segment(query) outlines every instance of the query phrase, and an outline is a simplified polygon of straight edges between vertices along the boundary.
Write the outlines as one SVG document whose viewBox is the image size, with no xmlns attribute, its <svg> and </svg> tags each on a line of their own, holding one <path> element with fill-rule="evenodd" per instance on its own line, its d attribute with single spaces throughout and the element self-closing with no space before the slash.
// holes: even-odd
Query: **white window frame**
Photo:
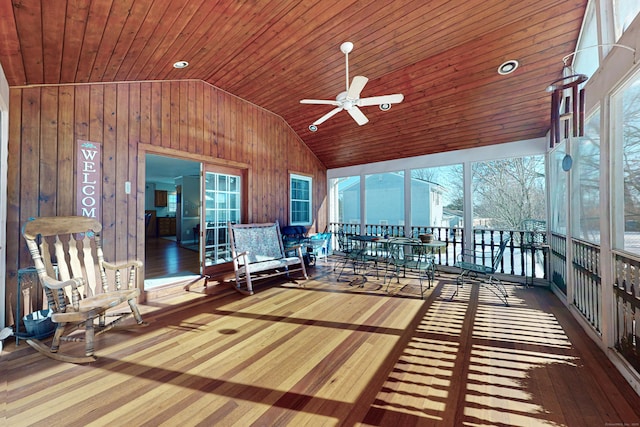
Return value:
<svg viewBox="0 0 640 427">
<path fill-rule="evenodd" d="M 313 220 L 313 178 L 310 176 L 297 174 L 295 173 L 290 173 L 289 186 L 289 211 L 290 225 L 311 225 Z M 293 194 L 293 180 L 304 181 L 309 183 L 309 188 L 308 199 L 294 199 Z M 308 203 L 308 216 L 305 221 L 293 221 L 293 206 L 294 202 L 301 202 Z"/>
<path fill-rule="evenodd" d="M 167 196 L 167 212 L 174 215 L 176 214 L 177 206 L 177 193 L 175 192 L 169 192 Z"/>
</svg>

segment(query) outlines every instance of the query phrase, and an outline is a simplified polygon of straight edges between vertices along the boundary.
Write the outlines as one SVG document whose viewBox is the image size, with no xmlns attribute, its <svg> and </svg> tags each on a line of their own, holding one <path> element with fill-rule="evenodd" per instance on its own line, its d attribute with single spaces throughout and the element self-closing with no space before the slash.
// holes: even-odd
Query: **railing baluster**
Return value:
<svg viewBox="0 0 640 427">
<path fill-rule="evenodd" d="M 616 318 L 615 326 L 616 330 L 615 336 L 616 340 L 615 346 L 618 351 L 637 371 L 640 371 L 640 357 L 638 345 L 638 322 L 640 315 L 640 299 L 638 296 L 640 261 L 614 252 L 614 275 L 615 273 L 614 287 Z"/>
<path fill-rule="evenodd" d="M 529 238 L 537 244 L 545 244 L 547 235 L 541 230 L 500 230 L 483 228 L 474 230 L 474 241 L 471 249 L 483 252 L 476 261 L 485 265 L 490 265 L 501 240 L 508 234 L 511 238 L 500 266 L 500 271 L 507 274 L 536 278 L 536 265 L 546 266 L 550 259 L 547 252 L 539 247 L 529 248 L 525 243 Z M 417 237 L 421 234 L 433 234 L 435 239 L 446 243 L 446 249 L 436 254 L 436 263 L 445 266 L 453 266 L 463 249 L 463 228 L 457 227 L 423 226 L 409 226 L 406 234 L 410 237 Z M 365 235 L 370 235 L 398 237 L 405 236 L 405 226 L 399 225 L 365 224 L 363 229 Z M 360 224 L 344 223 L 331 223 L 329 228 L 335 235 L 340 229 L 346 234 L 360 234 Z M 528 261 L 526 251 L 530 251 L 532 258 Z M 547 275 L 546 268 L 543 268 L 543 278 Z M 537 259 L 537 255 L 541 253 L 541 261 Z M 594 260 L 596 267 L 599 260 Z"/>
</svg>

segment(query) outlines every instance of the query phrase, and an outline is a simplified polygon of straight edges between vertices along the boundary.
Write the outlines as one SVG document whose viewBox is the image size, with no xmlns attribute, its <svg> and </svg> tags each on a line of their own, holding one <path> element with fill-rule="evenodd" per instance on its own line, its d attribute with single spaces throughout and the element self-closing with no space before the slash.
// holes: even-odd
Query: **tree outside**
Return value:
<svg viewBox="0 0 640 427">
<path fill-rule="evenodd" d="M 614 221 L 616 239 L 615 246 L 636 254 L 640 253 L 640 74 L 637 74 L 634 80 L 622 93 L 622 104 L 623 118 L 621 123 L 623 139 L 621 152 L 615 151 L 615 157 L 618 162 L 617 165 L 622 167 L 624 214 L 624 223 Z M 620 179 L 614 166 L 612 173 L 618 183 Z"/>
<path fill-rule="evenodd" d="M 531 156 L 484 162 L 478 162 L 473 165 L 472 184 L 474 219 L 474 227 L 517 230 L 522 228 L 524 221 L 531 220 L 546 221 L 545 168 L 543 156 Z"/>
</svg>

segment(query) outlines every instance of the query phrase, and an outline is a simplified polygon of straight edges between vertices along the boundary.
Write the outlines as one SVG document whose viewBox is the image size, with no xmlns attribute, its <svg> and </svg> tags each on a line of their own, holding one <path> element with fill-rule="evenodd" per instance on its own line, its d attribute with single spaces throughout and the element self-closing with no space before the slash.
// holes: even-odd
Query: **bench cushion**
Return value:
<svg viewBox="0 0 640 427">
<path fill-rule="evenodd" d="M 277 226 L 274 224 L 273 226 L 252 228 L 237 228 L 234 232 L 234 242 L 236 253 L 247 252 L 247 258 L 249 264 L 281 259 L 284 255 L 281 246 Z M 240 264 L 244 262 L 241 256 L 238 261 Z"/>
<path fill-rule="evenodd" d="M 273 270 L 286 267 L 291 265 L 295 265 L 300 264 L 300 259 L 297 257 L 285 257 L 285 258 L 274 260 L 270 260 L 252 263 L 247 266 L 238 266 L 238 272 L 247 273 L 247 267 L 249 273 L 261 272 L 262 271 Z"/>
</svg>

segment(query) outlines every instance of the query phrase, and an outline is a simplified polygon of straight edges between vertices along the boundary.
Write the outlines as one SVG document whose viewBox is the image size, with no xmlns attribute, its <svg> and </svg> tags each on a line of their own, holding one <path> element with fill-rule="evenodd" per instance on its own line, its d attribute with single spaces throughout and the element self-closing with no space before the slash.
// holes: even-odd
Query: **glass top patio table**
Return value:
<svg viewBox="0 0 640 427">
<path fill-rule="evenodd" d="M 438 248 L 444 247 L 446 246 L 446 242 L 435 240 L 428 242 L 423 242 L 418 239 L 415 239 L 403 237 L 384 237 L 368 235 L 348 235 L 348 239 L 359 242 L 362 244 L 371 243 L 382 245 L 387 245 L 392 244 L 397 245 L 420 246 L 430 248 L 432 253 Z"/>
<path fill-rule="evenodd" d="M 368 235 L 351 235 L 347 238 L 358 244 L 358 248 L 354 248 L 354 258 L 358 259 L 360 274 L 364 283 L 366 280 L 365 275 L 372 263 L 377 264 L 385 264 L 385 282 L 389 268 L 396 270 L 394 275 L 398 278 L 398 254 L 407 249 L 400 250 L 399 247 L 416 248 L 424 248 L 429 250 L 429 254 L 423 253 L 420 263 L 408 263 L 405 265 L 420 269 L 429 274 L 432 280 L 435 273 L 435 265 L 433 261 L 436 250 L 446 246 L 446 242 L 436 240 L 429 242 L 423 242 L 419 239 L 402 237 L 384 237 Z M 416 249 L 408 249 L 407 254 L 412 252 Z M 431 258 L 426 260 L 425 255 Z"/>
</svg>

